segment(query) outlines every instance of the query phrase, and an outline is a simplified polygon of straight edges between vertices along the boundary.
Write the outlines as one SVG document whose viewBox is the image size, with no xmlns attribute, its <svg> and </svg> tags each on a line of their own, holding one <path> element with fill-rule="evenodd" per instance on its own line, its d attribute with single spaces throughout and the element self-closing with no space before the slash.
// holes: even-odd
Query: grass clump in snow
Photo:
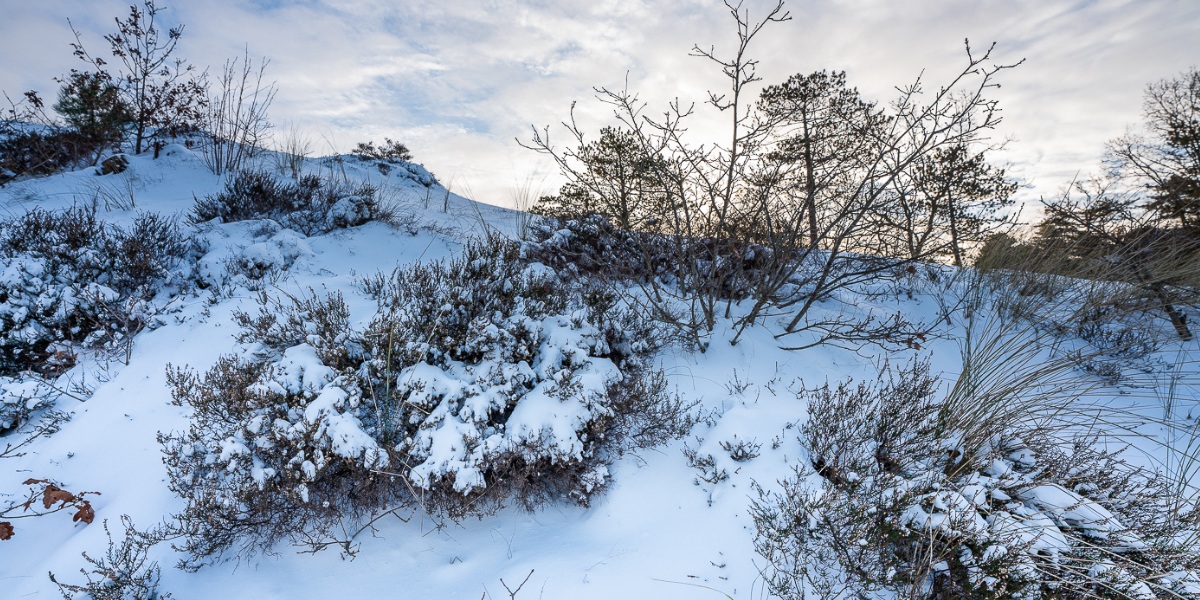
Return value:
<svg viewBox="0 0 1200 600">
<path fill-rule="evenodd" d="M 554 274 L 521 263 L 516 243 L 495 239 L 468 245 L 459 259 L 417 265 L 369 279 L 365 287 L 378 300 L 378 312 L 361 334 L 354 331 L 342 297 L 296 299 L 266 307 L 259 316 L 239 315 L 251 354 L 226 357 L 203 376 L 183 369 L 170 372 L 174 398 L 195 410 L 188 432 L 162 435 L 172 487 L 188 504 L 178 519 L 188 566 L 197 566 L 231 549 L 265 551 L 284 538 L 318 549 L 335 543 L 352 552 L 353 532 L 375 514 L 409 508 L 452 519 L 485 514 L 511 503 L 531 509 L 550 501 L 569 500 L 584 505 L 608 483 L 607 465 L 622 452 L 648 447 L 684 433 L 693 423 L 687 407 L 667 393 L 665 378 L 650 362 L 657 348 L 652 326 L 617 305 L 613 295 L 559 280 Z"/>
<path fill-rule="evenodd" d="M 191 220 L 196 223 L 219 219 L 225 223 L 256 219 L 273 219 L 283 226 L 308 235 L 324 233 L 337 229 L 357 226 L 385 217 L 386 213 L 379 200 L 379 190 L 371 183 L 342 181 L 313 174 L 301 175 L 297 181 L 284 181 L 265 171 L 244 169 L 228 180 L 224 189 L 212 195 L 196 199 L 191 214 Z"/>
</svg>

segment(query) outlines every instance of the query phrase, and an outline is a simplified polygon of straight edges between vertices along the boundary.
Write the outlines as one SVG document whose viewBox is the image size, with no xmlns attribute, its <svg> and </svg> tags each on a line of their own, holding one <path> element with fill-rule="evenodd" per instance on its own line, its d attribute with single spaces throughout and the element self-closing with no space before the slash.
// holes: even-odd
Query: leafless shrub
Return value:
<svg viewBox="0 0 1200 600">
<path fill-rule="evenodd" d="M 272 124 L 267 119 L 267 112 L 277 91 L 274 84 L 263 81 L 269 61 L 261 59 L 256 70 L 246 49 L 242 57 L 226 61 L 218 82 L 219 90 L 208 102 L 202 126 L 210 139 L 203 149 L 204 163 L 214 175 L 240 172 L 248 166 L 248 161 L 261 151 Z"/>
<path fill-rule="evenodd" d="M 163 530 L 140 531 L 136 529 L 128 515 L 121 515 L 121 522 L 125 529 L 125 535 L 118 544 L 114 542 L 106 519 L 102 524 L 109 542 L 104 556 L 93 557 L 84 552 L 83 557 L 88 566 L 79 570 L 86 579 L 86 584 L 61 583 L 54 574 L 50 573 L 50 580 L 57 585 L 65 600 L 73 600 L 82 596 L 90 600 L 170 600 L 172 596 L 159 590 L 160 571 L 157 563 L 149 560 L 149 551 L 164 535 Z"/>
<path fill-rule="evenodd" d="M 675 101 L 661 115 L 651 112 L 631 90 L 599 89 L 600 100 L 612 108 L 623 139 L 635 150 L 619 154 L 640 157 L 633 187 L 621 187 L 615 179 L 593 184 L 605 171 L 594 164 L 595 149 L 573 118 L 563 124 L 575 149 L 552 146 L 548 129 L 535 132 L 527 146 L 553 159 L 569 182 L 556 198 L 560 202 L 610 193 L 654 199 L 655 219 L 639 229 L 664 235 L 651 241 L 650 256 L 668 249 L 674 277 L 643 279 L 639 296 L 646 311 L 669 322 L 703 349 L 717 319 L 733 319 L 733 344 L 747 327 L 763 321 L 774 325 L 782 344 L 797 349 L 835 341 L 852 347 L 875 343 L 899 347 L 926 328 L 893 315 L 825 315 L 816 304 L 842 290 L 858 292 L 944 250 L 940 230 L 913 242 L 909 222 L 899 218 L 918 171 L 943 150 L 987 144 L 987 133 L 1000 121 L 995 101 L 986 97 L 1002 71 L 1014 65 L 994 64 L 990 49 L 980 55 L 967 46 L 967 65 L 946 84 L 927 91 L 923 80 L 904 87 L 886 109 L 861 99 L 840 74 L 818 73 L 765 89 L 755 104 L 749 92 L 759 78 L 748 48 L 764 27 L 790 19 L 781 1 L 756 21 L 740 5 L 726 4 L 736 24 L 738 43 L 727 59 L 699 46 L 692 54 L 714 63 L 729 80 L 726 93 L 709 93 L 708 104 L 729 120 L 725 145 L 694 142 L 687 126 L 695 117 L 695 105 Z M 944 187 L 928 185 L 920 188 L 941 198 L 941 210 L 963 210 L 943 196 Z M 952 223 L 941 213 L 933 222 Z"/>
</svg>

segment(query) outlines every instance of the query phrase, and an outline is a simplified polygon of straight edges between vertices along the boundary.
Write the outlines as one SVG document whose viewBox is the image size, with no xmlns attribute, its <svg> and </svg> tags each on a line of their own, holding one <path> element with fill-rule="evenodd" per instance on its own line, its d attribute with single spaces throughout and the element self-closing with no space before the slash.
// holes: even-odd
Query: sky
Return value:
<svg viewBox="0 0 1200 600">
<path fill-rule="evenodd" d="M 713 64 L 688 54 L 695 44 L 727 54 L 737 41 L 734 23 L 723 3 L 706 0 L 458 0 L 446 3 L 385 0 L 194 0 L 161 3 L 163 23 L 186 25 L 176 55 L 212 72 L 244 51 L 270 60 L 266 77 L 277 82 L 278 92 L 270 111 L 276 142 L 306 139 L 314 156 L 348 151 L 358 142 L 388 137 L 405 142 L 416 158 L 456 192 L 491 204 L 512 205 L 524 196 L 555 192 L 560 181 L 549 161 L 517 143 L 529 140 L 535 127 L 551 126 L 551 141 L 569 142 L 558 125 L 572 112 L 588 132 L 611 122 L 611 112 L 595 98 L 595 87 L 628 88 L 647 102 L 649 114 L 660 113 L 673 98 L 699 103 L 725 85 Z M 1098 171 L 1105 143 L 1139 122 L 1144 86 L 1200 65 L 1200 3 L 1193 0 L 850 0 L 840 1 L 792 0 L 785 5 L 791 20 L 766 27 L 750 49 L 764 84 L 781 83 L 791 74 L 841 69 L 867 99 L 885 103 L 919 76 L 933 89 L 965 66 L 964 39 L 978 52 L 994 42 L 996 63 L 1025 63 L 1003 73 L 993 94 L 1003 112 L 994 140 L 1008 142 L 996 159 L 1025 184 L 1017 194 L 1025 201 L 1055 194 L 1074 177 Z M 71 54 L 71 22 L 93 55 L 106 50 L 102 38 L 128 10 L 128 0 L 0 0 L 0 89 L 14 97 L 31 88 L 53 98 L 53 78 L 81 65 Z M 692 127 L 696 135 L 717 135 L 725 121 L 714 111 L 700 110 Z M 744 0 L 751 19 L 766 15 L 774 0 Z"/>
</svg>

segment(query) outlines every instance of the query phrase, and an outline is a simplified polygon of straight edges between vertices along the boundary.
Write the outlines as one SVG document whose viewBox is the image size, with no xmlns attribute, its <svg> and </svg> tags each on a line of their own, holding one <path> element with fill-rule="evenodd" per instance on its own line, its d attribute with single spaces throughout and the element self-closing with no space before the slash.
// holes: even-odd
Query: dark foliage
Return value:
<svg viewBox="0 0 1200 600">
<path fill-rule="evenodd" d="M 242 171 L 226 182 L 225 189 L 213 195 L 196 199 L 190 218 L 196 223 L 219 219 L 225 223 L 254 219 L 272 219 L 284 226 L 311 235 L 364 224 L 383 216 L 376 188 L 368 183 L 339 182 L 312 174 L 304 175 L 297 181 L 284 181 L 265 171 Z"/>
</svg>

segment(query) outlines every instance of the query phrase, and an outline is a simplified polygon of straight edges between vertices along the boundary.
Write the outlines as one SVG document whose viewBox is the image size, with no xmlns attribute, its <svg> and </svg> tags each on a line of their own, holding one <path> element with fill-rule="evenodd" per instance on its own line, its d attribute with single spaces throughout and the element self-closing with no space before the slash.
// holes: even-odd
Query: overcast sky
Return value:
<svg viewBox="0 0 1200 600">
<path fill-rule="evenodd" d="M 251 55 L 270 58 L 269 75 L 280 88 L 270 114 L 278 135 L 293 129 L 310 138 L 316 155 L 349 150 L 356 142 L 391 137 L 405 142 L 421 162 L 456 191 L 494 204 L 511 205 L 514 190 L 530 179 L 536 191 L 551 192 L 558 186 L 546 163 L 514 140 L 529 138 L 531 127 L 559 123 L 575 101 L 584 124 L 598 128 L 607 113 L 594 99 L 593 86 L 629 87 L 656 108 L 675 97 L 699 101 L 723 83 L 710 63 L 687 55 L 693 44 L 731 49 L 736 34 L 725 6 L 710 0 L 457 0 L 442 2 L 379 0 L 163 0 L 166 23 L 187 25 L 177 53 L 197 65 L 217 67 L 248 45 Z M 1003 158 L 1028 185 L 1021 193 L 1027 199 L 1052 194 L 1079 171 L 1095 170 L 1105 143 L 1138 121 L 1145 84 L 1175 75 L 1200 62 L 1200 2 L 1193 0 L 870 0 L 840 1 L 794 0 L 786 4 L 793 20 L 767 28 L 752 49 L 765 83 L 778 83 L 793 74 L 825 69 L 847 71 L 849 82 L 870 99 L 885 102 L 923 71 L 930 86 L 942 82 L 964 65 L 963 39 L 980 49 L 996 41 L 995 60 L 1008 63 L 1026 59 L 1022 66 L 1004 73 L 997 93 L 1005 118 L 998 135 L 1013 138 Z M 80 65 L 71 55 L 69 17 L 94 55 L 106 51 L 101 36 L 114 28 L 113 17 L 126 15 L 128 0 L 0 0 L 0 88 L 13 96 L 31 88 L 53 98 L 53 77 Z M 752 19 L 774 4 L 768 0 L 745 0 Z"/>
</svg>

